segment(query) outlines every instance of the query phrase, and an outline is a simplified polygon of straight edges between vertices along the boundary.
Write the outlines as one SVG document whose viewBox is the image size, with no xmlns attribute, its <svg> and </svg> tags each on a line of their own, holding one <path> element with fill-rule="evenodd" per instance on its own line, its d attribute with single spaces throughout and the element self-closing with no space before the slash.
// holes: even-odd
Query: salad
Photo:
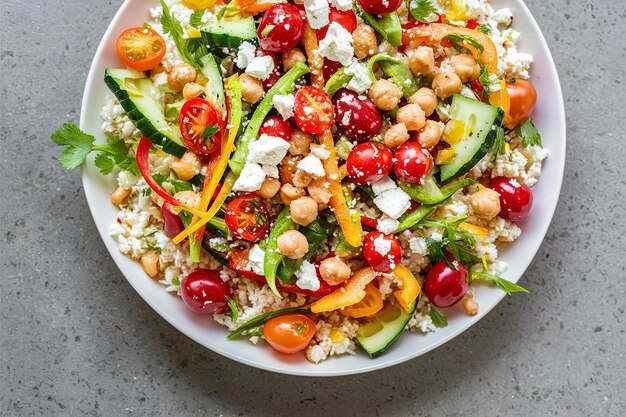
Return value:
<svg viewBox="0 0 626 417">
<path fill-rule="evenodd" d="M 97 145 L 93 136 L 68 123 L 51 135 L 54 143 L 65 147 L 58 160 L 65 169 L 77 168 L 90 154 L 103 175 L 115 175 L 117 183 L 110 200 L 120 210 L 110 232 L 120 251 L 139 262 L 145 272 L 194 312 L 208 316 L 229 330 L 228 339 L 245 338 L 288 355 L 304 351 L 308 360 L 317 363 L 335 355 L 365 353 L 374 358 L 388 350 L 405 331 L 425 333 L 447 325 L 446 309 L 459 303 L 468 315 L 478 314 L 474 282 L 486 281 L 508 293 L 528 291 L 500 277 L 507 264 L 498 259 L 498 249 L 521 236 L 517 223 L 528 215 L 546 151 L 530 116 L 538 98 L 529 77 L 532 57 L 516 49 L 521 34 L 510 27 L 514 19 L 509 9 L 495 10 L 488 0 L 296 0 L 275 2 L 256 0 L 161 0 L 158 6 L 146 10 L 146 22 L 121 33 L 115 46 L 124 68 L 108 68 L 102 76 L 111 93 L 101 113 L 107 142 Z"/>
</svg>

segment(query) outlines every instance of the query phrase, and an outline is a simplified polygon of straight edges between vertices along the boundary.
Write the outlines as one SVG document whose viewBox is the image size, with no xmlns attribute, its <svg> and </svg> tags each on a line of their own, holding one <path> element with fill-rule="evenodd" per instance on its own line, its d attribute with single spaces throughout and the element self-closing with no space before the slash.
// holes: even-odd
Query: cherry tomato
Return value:
<svg viewBox="0 0 626 417">
<path fill-rule="evenodd" d="M 319 41 L 325 38 L 331 23 L 335 22 L 339 24 L 349 32 L 352 33 L 356 29 L 357 23 L 356 15 L 353 10 L 349 10 L 343 11 L 330 7 L 329 20 L 329 24 L 320 29 L 316 30 L 317 37 Z"/>
<path fill-rule="evenodd" d="M 520 221 L 526 216 L 532 207 L 533 199 L 532 191 L 528 185 L 519 182 L 515 179 L 506 177 L 495 177 L 490 180 L 489 187 L 500 194 L 500 202 L 501 210 L 499 214 L 502 218 L 512 221 Z"/>
<path fill-rule="evenodd" d="M 515 83 L 506 82 L 506 87 L 510 100 L 510 111 L 509 118 L 504 126 L 510 129 L 514 129 L 523 123 L 531 114 L 537 102 L 537 94 L 533 85 L 528 81 L 521 79 L 516 79 Z"/>
<path fill-rule="evenodd" d="M 289 122 L 285 120 L 279 115 L 271 115 L 266 118 L 263 123 L 259 131 L 259 135 L 264 134 L 271 136 L 280 137 L 286 141 L 290 141 L 292 136 L 292 128 Z"/>
<path fill-rule="evenodd" d="M 180 284 L 180 293 L 185 305 L 195 312 L 203 314 L 225 313 L 229 309 L 226 297 L 231 297 L 230 287 L 220 277 L 219 271 L 207 269 L 199 269 L 184 277 Z"/>
<path fill-rule="evenodd" d="M 400 263 L 402 256 L 401 244 L 396 236 L 392 234 L 387 234 L 377 231 L 372 231 L 365 236 L 363 246 L 363 255 L 370 266 L 376 271 L 386 273 L 390 272 L 394 269 L 396 265 Z"/>
<path fill-rule="evenodd" d="M 269 229 L 269 215 L 267 207 L 260 197 L 255 194 L 247 194 L 231 201 L 227 206 L 225 216 L 225 221 L 232 235 L 238 238 L 253 242 L 259 241 L 265 237 Z"/>
<path fill-rule="evenodd" d="M 452 269 L 442 261 L 437 262 L 430 270 L 427 275 L 424 285 L 424 291 L 431 303 L 437 307 L 443 308 L 452 306 L 461 300 L 468 290 L 467 275 L 466 268 L 459 262 L 453 258 L 447 258 L 454 265 L 456 269 Z"/>
<path fill-rule="evenodd" d="M 185 102 L 180 110 L 179 123 L 180 129 L 185 145 L 194 152 L 207 155 L 220 151 L 222 134 L 224 127 L 219 112 L 206 100 L 199 98 L 195 98 Z M 218 128 L 217 132 L 209 138 L 203 137 L 204 131 L 209 125 L 213 125 Z"/>
<path fill-rule="evenodd" d="M 324 59 L 324 62 L 322 70 L 325 81 L 329 81 L 327 80 L 342 67 L 342 66 L 341 62 Z"/>
<path fill-rule="evenodd" d="M 172 210 L 170 203 L 166 202 L 161 206 L 161 213 L 164 223 L 164 229 L 165 233 L 168 237 L 173 238 L 182 232 L 185 228 L 183 223 L 180 217 L 177 213 Z"/>
<path fill-rule="evenodd" d="M 303 21 L 302 21 L 299 10 L 295 6 L 285 3 L 279 3 L 271 6 L 264 14 L 258 27 L 257 33 L 260 45 L 264 50 L 278 52 L 284 52 L 296 46 L 302 37 L 304 29 Z"/>
<path fill-rule="evenodd" d="M 426 175 L 430 172 L 432 165 L 432 157 L 428 151 L 423 148 L 419 142 L 406 142 L 396 150 L 395 155 L 394 172 L 398 178 L 408 183 L 415 184 L 421 183 Z"/>
<path fill-rule="evenodd" d="M 135 27 L 127 30 L 122 33 L 117 40 L 116 45 L 116 49 L 118 54 L 124 63 L 129 67 L 138 71 L 147 71 L 157 66 L 161 61 L 166 51 L 166 45 L 164 40 L 153 28 Z"/>
<path fill-rule="evenodd" d="M 307 133 L 318 134 L 328 131 L 334 122 L 334 114 L 332 102 L 324 90 L 314 86 L 307 86 L 298 90 L 295 95 L 294 114 L 294 118 L 299 128 Z"/>
<path fill-rule="evenodd" d="M 346 166 L 350 180 L 357 184 L 373 183 L 378 181 L 388 174 L 391 170 L 393 166 L 393 154 L 385 145 L 377 142 L 367 142 L 361 143 L 354 147 L 348 156 Z"/>
<path fill-rule="evenodd" d="M 392 12 L 396 10 L 399 6 L 402 0 L 358 0 L 358 2 L 361 6 L 367 13 L 376 14 L 387 14 Z"/>
<path fill-rule="evenodd" d="M 293 354 L 305 349 L 309 344 L 316 332 L 316 323 L 303 314 L 285 314 L 273 318 L 267 321 L 263 327 L 264 336 L 270 345 L 279 352 L 287 354 Z"/>
<path fill-rule="evenodd" d="M 350 90 L 342 89 L 337 92 L 333 98 L 333 103 L 335 106 L 335 116 L 338 126 L 351 138 L 360 141 L 365 141 L 380 133 L 382 126 L 382 118 L 374 104 L 368 98 L 360 98 L 358 94 Z"/>
</svg>

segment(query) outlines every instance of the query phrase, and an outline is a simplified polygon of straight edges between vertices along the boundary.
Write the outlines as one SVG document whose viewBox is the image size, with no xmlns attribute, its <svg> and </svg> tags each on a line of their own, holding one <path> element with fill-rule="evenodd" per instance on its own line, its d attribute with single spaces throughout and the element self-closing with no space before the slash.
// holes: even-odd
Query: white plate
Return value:
<svg viewBox="0 0 626 417">
<path fill-rule="evenodd" d="M 390 350 L 379 358 L 371 360 L 364 354 L 334 358 L 317 365 L 308 362 L 302 355 L 288 356 L 278 354 L 272 348 L 256 346 L 245 340 L 229 341 L 225 340 L 226 330 L 207 317 L 192 313 L 183 304 L 180 299 L 165 292 L 163 287 L 146 276 L 139 264 L 120 253 L 109 233 L 110 225 L 115 221 L 116 209 L 110 202 L 110 194 L 114 187 L 113 176 L 103 177 L 90 159 L 82 170 L 83 185 L 90 209 L 100 234 L 112 257 L 131 285 L 154 310 L 175 327 L 192 339 L 215 352 L 242 363 L 280 373 L 313 376 L 332 376 L 362 373 L 394 365 L 426 353 L 456 336 L 474 324 L 495 307 L 505 295 L 500 289 L 481 285 L 475 296 L 480 306 L 480 313 L 474 317 L 467 316 L 459 306 L 445 310 L 450 325 L 425 336 L 406 332 Z M 560 84 L 553 60 L 540 30 L 527 8 L 521 0 L 493 0 L 495 8 L 509 7 L 515 16 L 514 27 L 522 33 L 521 50 L 534 56 L 532 80 L 538 92 L 539 99 L 533 118 L 550 153 L 544 164 L 541 180 L 533 189 L 534 204 L 528 218 L 519 224 L 523 231 L 521 237 L 513 244 L 501 251 L 500 259 L 510 263 L 504 277 L 515 282 L 521 277 L 542 243 L 556 207 L 564 171 L 565 149 L 565 116 Z M 80 126 L 83 130 L 96 136 L 98 142 L 104 142 L 105 138 L 101 130 L 102 121 L 100 115 L 108 90 L 103 81 L 105 67 L 124 67 L 115 50 L 115 42 L 119 34 L 128 27 L 141 25 L 148 17 L 148 5 L 157 5 L 158 1 L 126 0 L 112 21 L 98 48 L 88 76 L 82 103 Z"/>
</svg>

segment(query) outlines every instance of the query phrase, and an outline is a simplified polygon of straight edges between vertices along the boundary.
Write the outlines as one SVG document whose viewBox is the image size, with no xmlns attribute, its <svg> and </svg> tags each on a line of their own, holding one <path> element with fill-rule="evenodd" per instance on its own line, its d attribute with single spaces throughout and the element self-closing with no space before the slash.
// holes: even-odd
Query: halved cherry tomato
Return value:
<svg viewBox="0 0 626 417">
<path fill-rule="evenodd" d="M 513 129 L 522 124 L 531 114 L 537 102 L 537 94 L 533 85 L 528 81 L 521 79 L 516 79 L 515 83 L 507 82 L 506 89 L 510 99 L 510 117 L 508 121 L 505 121 L 505 128 Z"/>
<path fill-rule="evenodd" d="M 344 11 L 339 10 L 333 7 L 330 7 L 329 20 L 329 24 L 320 29 L 316 30 L 318 41 L 320 41 L 325 38 L 331 23 L 336 22 L 344 28 L 351 33 L 356 29 L 357 23 L 356 15 L 352 9 Z"/>
<path fill-rule="evenodd" d="M 366 295 L 361 301 L 356 304 L 346 307 L 340 312 L 350 317 L 357 318 L 372 316 L 382 309 L 383 305 L 382 295 L 379 289 L 371 283 L 366 286 L 365 291 Z"/>
<path fill-rule="evenodd" d="M 247 194 L 231 201 L 227 206 L 225 216 L 225 221 L 232 235 L 238 238 L 253 242 L 259 241 L 264 238 L 269 230 L 270 223 L 269 220 L 269 213 L 266 205 L 260 197 L 255 194 Z"/>
<path fill-rule="evenodd" d="M 312 86 L 306 86 L 297 91 L 295 97 L 294 112 L 294 116 L 296 123 L 300 129 L 308 133 L 319 134 L 329 130 L 333 124 L 335 119 L 333 105 L 330 99 L 324 90 L 318 87 Z"/>
<path fill-rule="evenodd" d="M 212 154 L 219 151 L 221 146 L 221 140 L 225 126 L 219 113 L 208 101 L 200 98 L 194 98 L 184 103 L 181 109 L 179 119 L 180 129 L 185 145 L 194 152 L 206 155 Z M 217 132 L 209 138 L 203 137 L 204 131 L 210 125 L 214 125 L 218 128 Z"/>
<path fill-rule="evenodd" d="M 164 40 L 156 31 L 151 28 L 145 27 L 137 27 L 128 29 L 121 34 L 117 40 L 116 45 L 116 49 L 118 54 L 124 63 L 129 67 L 138 71 L 147 71 L 157 66 L 161 61 L 166 51 L 166 45 Z"/>
<path fill-rule="evenodd" d="M 308 346 L 316 332 L 316 323 L 305 315 L 301 314 L 285 314 L 273 318 L 267 321 L 263 327 L 264 337 L 273 348 L 282 353 L 289 354 L 294 354 L 304 349 Z"/>
<path fill-rule="evenodd" d="M 216 3 L 216 0 L 181 0 L 182 5 L 188 8 L 196 10 L 200 9 L 204 9 L 208 8 L 212 6 Z"/>
<path fill-rule="evenodd" d="M 271 136 L 278 137 L 286 141 L 290 141 L 292 136 L 292 128 L 290 124 L 287 120 L 283 119 L 281 115 L 269 115 L 264 121 L 259 131 L 259 135 L 264 134 Z"/>
</svg>

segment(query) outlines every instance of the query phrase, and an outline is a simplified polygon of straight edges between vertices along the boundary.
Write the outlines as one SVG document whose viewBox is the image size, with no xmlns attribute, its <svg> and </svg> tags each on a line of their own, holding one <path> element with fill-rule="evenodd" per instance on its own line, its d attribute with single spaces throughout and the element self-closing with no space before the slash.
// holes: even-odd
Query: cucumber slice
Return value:
<svg viewBox="0 0 626 417">
<path fill-rule="evenodd" d="M 201 70 L 202 74 L 208 79 L 206 91 L 207 95 L 206 99 L 213 104 L 215 108 L 221 111 L 224 116 L 227 112 L 226 107 L 226 102 L 222 74 L 218 63 L 212 54 L 207 54 L 200 59 L 203 66 Z"/>
<path fill-rule="evenodd" d="M 213 22 L 209 22 L 200 28 L 201 34 L 204 42 L 209 48 L 218 47 L 238 48 L 242 42 L 247 41 L 257 45 L 258 41 L 255 24 L 253 16 L 248 16 L 250 17 L 231 20 L 224 19 Z"/>
<path fill-rule="evenodd" d="M 399 306 L 389 304 L 374 316 L 369 318 L 359 329 L 354 339 L 355 343 L 364 349 L 372 359 L 386 352 L 390 347 L 400 336 L 413 315 L 417 304 L 417 300 L 415 300 L 407 312 Z"/>
<path fill-rule="evenodd" d="M 140 132 L 154 144 L 162 147 L 163 151 L 179 157 L 183 155 L 187 149 L 183 143 L 178 126 L 168 123 L 165 119 L 163 107 L 156 97 L 156 88 L 143 72 L 121 69 L 105 69 L 104 81 L 117 98 L 130 119 Z"/>
<path fill-rule="evenodd" d="M 461 140 L 456 144 L 452 146 L 456 154 L 450 161 L 440 167 L 440 183 L 446 183 L 465 174 L 479 162 L 492 148 L 496 138 L 497 128 L 502 123 L 503 111 L 498 108 L 467 97 L 456 94 L 453 98 L 450 112 L 451 120 L 457 120 L 464 123 L 465 131 Z"/>
</svg>

